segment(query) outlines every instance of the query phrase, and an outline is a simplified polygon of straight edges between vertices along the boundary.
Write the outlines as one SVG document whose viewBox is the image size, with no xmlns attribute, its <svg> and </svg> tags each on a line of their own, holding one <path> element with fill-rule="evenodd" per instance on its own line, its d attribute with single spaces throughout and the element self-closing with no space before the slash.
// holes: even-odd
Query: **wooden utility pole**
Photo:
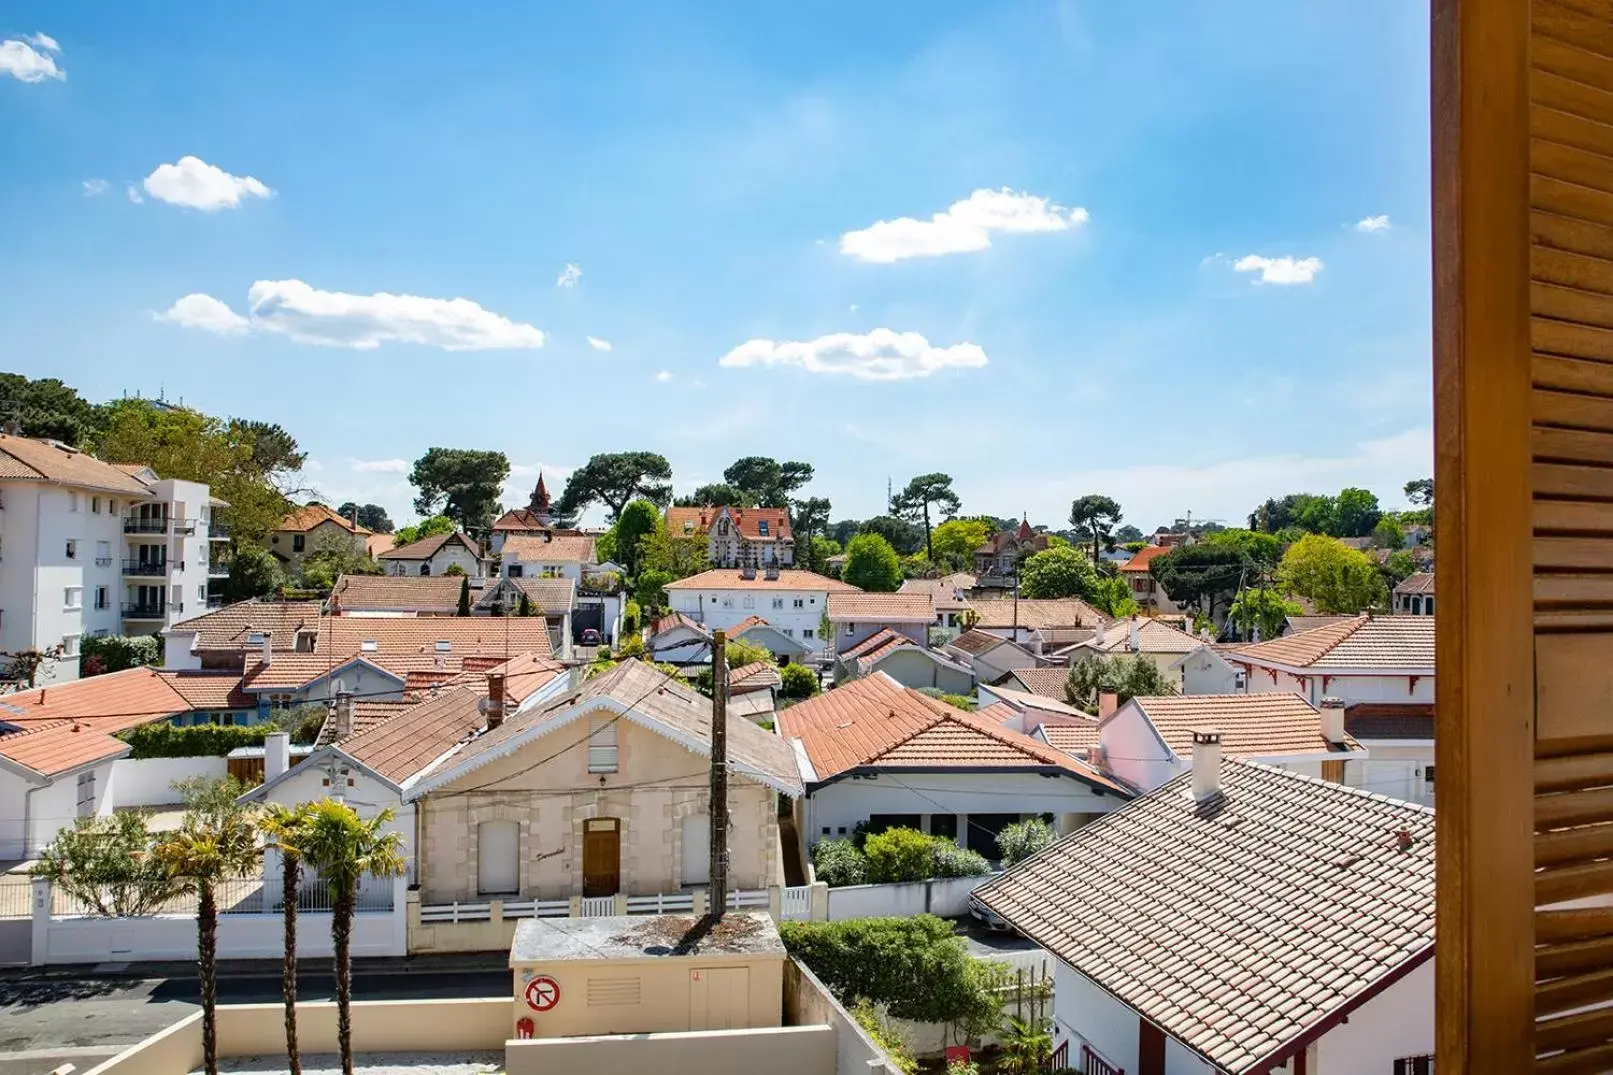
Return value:
<svg viewBox="0 0 1613 1075">
<path fill-rule="evenodd" d="M 710 835 L 709 851 L 710 915 L 714 920 L 721 919 L 727 911 L 728 887 L 728 815 L 726 753 L 726 712 L 728 696 L 728 671 L 726 657 L 726 636 L 723 630 L 713 632 L 712 653 L 713 700 L 710 760 L 711 764 L 709 803 Z"/>
</svg>

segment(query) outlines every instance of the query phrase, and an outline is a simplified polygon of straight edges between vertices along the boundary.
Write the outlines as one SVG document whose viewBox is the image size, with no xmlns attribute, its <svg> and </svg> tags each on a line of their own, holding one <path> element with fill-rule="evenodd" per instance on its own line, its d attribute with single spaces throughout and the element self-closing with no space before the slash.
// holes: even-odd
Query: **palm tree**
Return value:
<svg viewBox="0 0 1613 1075">
<path fill-rule="evenodd" d="M 252 810 L 234 801 L 232 781 L 219 781 L 205 787 L 193 786 L 186 794 L 188 809 L 180 829 L 162 838 L 152 852 L 181 891 L 194 893 L 198 900 L 198 968 L 203 1020 L 204 1066 L 209 1075 L 216 1075 L 218 1068 L 216 1011 L 217 995 L 217 940 L 218 914 L 216 888 L 220 881 L 251 875 L 260 859 Z"/>
<path fill-rule="evenodd" d="M 327 880 L 332 898 L 332 933 L 338 1019 L 338 1041 L 344 1075 L 353 1075 L 350 1010 L 351 994 L 350 940 L 359 884 L 364 876 L 394 877 L 403 873 L 406 865 L 401 854 L 402 836 L 384 830 L 395 814 L 389 807 L 370 819 L 361 819 L 351 807 L 330 798 L 309 805 L 301 847 L 304 860 Z"/>
<path fill-rule="evenodd" d="M 289 1075 L 300 1075 L 301 1069 L 297 1033 L 297 923 L 301 878 L 302 841 L 306 833 L 309 804 L 293 806 L 270 803 L 260 821 L 260 827 L 270 845 L 279 851 L 282 867 L 282 906 L 284 941 L 282 976 L 285 1012 L 284 1016 Z"/>
</svg>

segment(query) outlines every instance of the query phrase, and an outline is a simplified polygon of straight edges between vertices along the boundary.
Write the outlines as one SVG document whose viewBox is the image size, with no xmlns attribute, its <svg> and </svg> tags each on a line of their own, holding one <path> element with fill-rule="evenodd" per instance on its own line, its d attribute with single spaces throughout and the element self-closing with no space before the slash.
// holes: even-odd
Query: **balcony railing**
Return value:
<svg viewBox="0 0 1613 1075">
<path fill-rule="evenodd" d="M 110 556 L 97 556 L 95 559 L 95 564 L 100 567 L 108 567 L 113 564 L 114 558 Z"/>
<path fill-rule="evenodd" d="M 167 605 L 159 603 L 123 603 L 122 608 L 122 615 L 124 619 L 133 620 L 166 620 L 169 611 L 181 611 L 183 606 L 178 603 Z"/>
<path fill-rule="evenodd" d="M 131 516 L 124 519 L 123 532 L 127 534 L 169 534 L 171 521 L 168 517 L 154 516 L 145 517 L 139 516 Z"/>
<path fill-rule="evenodd" d="M 143 576 L 165 576 L 171 571 L 184 569 L 183 561 L 172 560 L 168 561 L 156 561 L 126 560 L 123 564 L 122 572 L 126 575 Z"/>
<path fill-rule="evenodd" d="M 225 600 L 222 594 L 208 594 L 205 604 L 208 609 L 215 609 L 224 607 Z"/>
<path fill-rule="evenodd" d="M 212 577 L 223 577 L 228 575 L 230 571 L 230 564 L 227 562 L 213 562 L 208 564 L 208 574 Z"/>
<path fill-rule="evenodd" d="M 229 524 L 215 518 L 209 522 L 209 537 L 213 540 L 228 540 L 230 536 L 231 528 Z"/>
</svg>

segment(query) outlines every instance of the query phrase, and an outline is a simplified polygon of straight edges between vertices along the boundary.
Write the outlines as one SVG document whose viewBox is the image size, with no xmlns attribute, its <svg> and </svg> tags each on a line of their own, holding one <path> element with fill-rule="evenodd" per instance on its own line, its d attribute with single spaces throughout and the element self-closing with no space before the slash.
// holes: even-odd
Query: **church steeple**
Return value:
<svg viewBox="0 0 1613 1075">
<path fill-rule="evenodd" d="M 550 523 L 550 499 L 542 471 L 539 477 L 527 509 L 536 517 L 538 522 L 546 526 Z"/>
</svg>

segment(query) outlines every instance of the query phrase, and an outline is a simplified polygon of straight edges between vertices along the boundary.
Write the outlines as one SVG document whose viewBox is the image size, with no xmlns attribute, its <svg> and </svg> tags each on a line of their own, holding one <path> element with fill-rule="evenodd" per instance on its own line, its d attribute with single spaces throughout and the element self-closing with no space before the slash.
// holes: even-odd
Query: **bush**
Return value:
<svg viewBox="0 0 1613 1075">
<path fill-rule="evenodd" d="M 820 688 L 819 677 L 810 667 L 798 664 L 791 664 L 779 669 L 782 682 L 781 693 L 783 698 L 796 700 L 810 698 L 819 693 Z"/>
<path fill-rule="evenodd" d="M 1037 817 L 1005 826 L 996 837 L 1002 866 L 1006 869 L 1040 851 L 1055 841 L 1055 834 L 1051 826 Z"/>
<path fill-rule="evenodd" d="M 918 1061 L 912 1057 L 906 1042 L 866 997 L 859 997 L 848 1011 L 853 1019 L 886 1054 L 903 1075 L 918 1075 Z M 949 1066 L 948 1075 L 954 1075 Z"/>
<path fill-rule="evenodd" d="M 641 626 L 641 608 L 636 600 L 630 599 L 625 602 L 621 629 L 623 633 L 637 635 Z"/>
<path fill-rule="evenodd" d="M 919 688 L 919 692 L 942 702 L 955 708 L 967 711 L 975 711 L 976 705 L 974 700 L 965 695 L 949 693 L 933 687 Z"/>
<path fill-rule="evenodd" d="M 986 991 L 986 977 L 980 974 L 948 922 L 929 914 L 906 917 L 854 919 L 835 922 L 780 922 L 780 934 L 789 953 L 802 961 L 845 1004 L 861 996 L 887 1008 L 891 1016 L 921 1021 L 950 1023 L 974 1020 L 986 1002 L 995 1007 L 998 1001 Z"/>
<path fill-rule="evenodd" d="M 629 633 L 624 632 L 625 637 L 620 642 L 617 651 L 618 658 L 641 657 L 645 654 L 645 647 L 641 636 L 637 632 Z"/>
<path fill-rule="evenodd" d="M 990 865 L 985 857 L 976 852 L 959 847 L 954 840 L 944 837 L 932 837 L 933 876 L 939 878 L 979 876 L 990 872 Z"/>
<path fill-rule="evenodd" d="M 119 733 L 116 737 L 132 745 L 131 759 L 198 757 L 223 757 L 236 748 L 262 746 L 267 734 L 277 730 L 273 723 L 253 726 L 200 725 L 181 727 L 165 723 L 154 723 L 131 728 Z"/>
<path fill-rule="evenodd" d="M 864 849 L 868 865 L 868 879 L 870 883 L 896 883 L 926 880 L 934 875 L 935 859 L 933 838 L 916 830 L 905 828 L 894 828 L 867 838 Z"/>
<path fill-rule="evenodd" d="M 817 880 L 831 887 L 840 887 L 867 883 L 867 860 L 850 839 L 823 839 L 813 848 L 812 857 Z"/>
<path fill-rule="evenodd" d="M 88 675 L 115 672 L 135 667 L 160 665 L 162 657 L 161 641 L 155 636 L 110 636 L 83 637 L 80 644 L 81 674 Z M 91 671 L 98 663 L 100 672 Z"/>
<path fill-rule="evenodd" d="M 451 564 L 443 573 L 444 577 L 448 577 L 467 576 L 466 570 L 459 564 Z"/>
</svg>

